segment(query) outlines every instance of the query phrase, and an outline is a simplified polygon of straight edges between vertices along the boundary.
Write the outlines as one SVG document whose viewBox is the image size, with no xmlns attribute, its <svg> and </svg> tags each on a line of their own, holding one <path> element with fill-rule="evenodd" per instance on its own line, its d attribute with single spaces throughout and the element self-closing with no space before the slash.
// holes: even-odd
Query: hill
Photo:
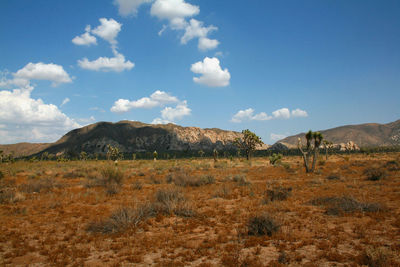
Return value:
<svg viewBox="0 0 400 267">
<path fill-rule="evenodd" d="M 211 129 L 203 129 L 195 127 L 184 127 L 173 124 L 157 125 L 143 123 L 135 121 L 121 121 L 116 123 L 104 122 L 100 122 L 70 131 L 59 140 L 46 148 L 41 152 L 47 152 L 53 154 L 58 154 L 66 152 L 78 153 L 82 151 L 91 154 L 97 153 L 104 154 L 108 144 L 118 147 L 120 151 L 124 153 L 143 152 L 151 152 L 155 150 L 159 152 L 172 151 L 179 151 L 200 150 L 209 151 L 214 149 L 223 150 L 235 149 L 233 142 L 237 137 L 241 137 L 241 133 L 232 131 L 227 131 L 215 128 Z"/>
<path fill-rule="evenodd" d="M 328 140 L 336 144 L 347 143 L 351 141 L 358 145 L 360 147 L 370 147 L 387 146 L 400 145 L 400 120 L 391 123 L 385 124 L 371 123 L 355 125 L 348 125 L 325 130 L 320 130 L 326 140 Z M 285 145 L 290 148 L 297 146 L 298 138 L 302 138 L 303 145 L 305 142 L 305 133 L 301 133 L 299 134 L 287 137 L 277 142 Z"/>
<path fill-rule="evenodd" d="M 20 157 L 27 156 L 38 153 L 51 145 L 50 143 L 16 143 L 18 144 L 14 144 L 0 145 L 0 150 L 1 152 L 2 150 L 5 155 L 11 154 L 15 156 L 16 157 Z"/>
</svg>

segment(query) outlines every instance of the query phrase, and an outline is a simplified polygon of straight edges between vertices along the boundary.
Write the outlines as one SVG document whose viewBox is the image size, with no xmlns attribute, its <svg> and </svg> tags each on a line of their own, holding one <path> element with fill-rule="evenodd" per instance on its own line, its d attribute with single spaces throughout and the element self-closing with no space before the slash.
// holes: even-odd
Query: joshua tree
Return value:
<svg viewBox="0 0 400 267">
<path fill-rule="evenodd" d="M 327 140 L 323 140 L 322 142 L 325 149 L 325 152 L 326 160 L 328 160 L 328 150 L 333 147 L 333 143 Z"/>
<path fill-rule="evenodd" d="M 84 161 L 87 160 L 87 153 L 84 151 L 83 150 L 80 154 L 80 160 Z"/>
<path fill-rule="evenodd" d="M 310 130 L 311 131 L 307 132 L 305 136 L 307 141 L 306 148 L 305 152 L 302 147 L 301 139 L 299 137 L 298 142 L 298 147 L 303 157 L 304 163 L 306 170 L 307 173 L 314 172 L 317 158 L 318 158 L 319 150 L 319 146 L 320 146 L 323 139 L 322 133 L 318 132 L 313 132 Z M 313 157 L 312 165 L 310 168 L 310 162 L 311 156 Z M 312 140 L 314 140 L 314 144 L 312 144 Z"/>
<path fill-rule="evenodd" d="M 200 157 L 203 157 L 205 153 L 203 150 L 199 150 L 198 153 Z"/>
<path fill-rule="evenodd" d="M 153 153 L 154 161 L 158 160 L 157 159 L 158 154 L 157 151 L 154 151 Z"/>
<path fill-rule="evenodd" d="M 234 142 L 234 143 L 237 147 L 245 152 L 246 158 L 248 160 L 250 160 L 252 152 L 256 149 L 256 147 L 263 144 L 261 138 L 254 133 L 247 129 L 242 131 L 243 137 L 241 138 L 236 138 Z"/>
<path fill-rule="evenodd" d="M 110 160 L 110 159 L 114 161 L 122 158 L 122 155 L 119 150 L 118 147 L 114 147 L 110 145 L 107 145 L 107 159 Z"/>
<path fill-rule="evenodd" d="M 218 153 L 217 149 L 214 149 L 213 152 L 214 162 L 217 162 L 218 158 Z"/>
</svg>

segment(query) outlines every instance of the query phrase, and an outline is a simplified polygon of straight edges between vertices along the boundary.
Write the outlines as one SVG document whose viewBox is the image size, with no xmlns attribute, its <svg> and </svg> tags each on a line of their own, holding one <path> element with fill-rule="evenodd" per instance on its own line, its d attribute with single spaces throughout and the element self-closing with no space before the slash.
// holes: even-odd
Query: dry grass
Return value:
<svg viewBox="0 0 400 267">
<path fill-rule="evenodd" d="M 271 166 L 268 158 L 254 158 L 250 164 L 244 160 L 219 160 L 215 165 L 212 159 L 160 160 L 156 162 L 140 160 L 119 162 L 117 166 L 105 161 L 65 162 L 18 162 L 0 165 L 3 176 L 0 180 L 0 266 L 7 266 L 124 266 L 400 266 L 400 190 L 399 167 L 400 153 L 366 155 L 332 156 L 312 174 L 305 174 L 301 157 L 284 157 L 289 169 Z M 367 179 L 371 169 L 381 171 L 385 174 L 374 181 Z"/>
</svg>

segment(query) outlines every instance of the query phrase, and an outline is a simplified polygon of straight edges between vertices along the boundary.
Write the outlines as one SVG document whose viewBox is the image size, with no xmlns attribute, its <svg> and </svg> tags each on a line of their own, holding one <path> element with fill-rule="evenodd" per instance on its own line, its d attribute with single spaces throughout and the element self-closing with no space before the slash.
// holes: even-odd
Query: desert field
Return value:
<svg viewBox="0 0 400 267">
<path fill-rule="evenodd" d="M 268 158 L 254 158 L 250 162 L 240 159 L 219 159 L 216 163 L 211 159 L 149 160 L 122 161 L 115 163 L 110 161 L 34 162 L 0 163 L 0 266 L 136 266 L 400 266 L 400 153 L 385 154 L 330 156 L 328 160 L 320 160 L 315 173 L 305 173 L 301 157 L 284 157 L 281 164 L 272 166 Z"/>
</svg>

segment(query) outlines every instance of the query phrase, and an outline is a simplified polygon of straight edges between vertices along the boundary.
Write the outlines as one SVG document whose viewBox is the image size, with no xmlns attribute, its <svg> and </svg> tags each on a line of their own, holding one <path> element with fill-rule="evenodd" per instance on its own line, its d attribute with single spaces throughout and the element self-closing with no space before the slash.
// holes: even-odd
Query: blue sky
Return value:
<svg viewBox="0 0 400 267">
<path fill-rule="evenodd" d="M 53 142 L 71 129 L 100 121 L 136 120 L 148 123 L 175 123 L 179 125 L 234 130 L 250 129 L 258 134 L 267 143 L 271 144 L 282 137 L 304 131 L 330 128 L 343 125 L 371 122 L 386 123 L 400 119 L 400 1 L 311 0 L 275 1 L 255 0 L 249 1 L 163 0 L 51 1 L 5 0 L 0 2 L 0 143 L 31 142 Z"/>
</svg>

